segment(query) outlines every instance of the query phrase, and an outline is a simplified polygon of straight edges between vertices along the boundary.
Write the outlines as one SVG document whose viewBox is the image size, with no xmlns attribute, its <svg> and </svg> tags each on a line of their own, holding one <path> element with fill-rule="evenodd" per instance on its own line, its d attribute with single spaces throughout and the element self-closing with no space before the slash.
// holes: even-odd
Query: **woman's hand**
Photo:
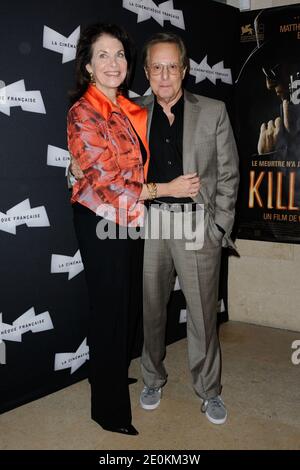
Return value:
<svg viewBox="0 0 300 470">
<path fill-rule="evenodd" d="M 77 181 L 78 180 L 83 179 L 84 175 L 79 165 L 75 159 L 73 158 L 71 158 L 70 170 L 73 175 Z"/>
<path fill-rule="evenodd" d="M 191 197 L 191 198 L 196 197 L 199 192 L 200 188 L 200 179 L 197 175 L 197 173 L 192 173 L 190 174 L 182 175 L 172 180 L 171 182 L 167 183 L 168 187 L 168 195 L 176 198 Z"/>
</svg>

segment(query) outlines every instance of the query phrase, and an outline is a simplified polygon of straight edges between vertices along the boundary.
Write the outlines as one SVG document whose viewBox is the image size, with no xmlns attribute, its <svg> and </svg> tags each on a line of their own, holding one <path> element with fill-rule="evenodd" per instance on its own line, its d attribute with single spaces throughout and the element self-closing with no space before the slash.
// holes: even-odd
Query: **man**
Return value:
<svg viewBox="0 0 300 470">
<path fill-rule="evenodd" d="M 220 377 L 221 373 L 220 349 L 216 328 L 217 303 L 221 248 L 231 244 L 230 235 L 234 219 L 234 210 L 238 186 L 238 158 L 234 138 L 224 103 L 201 96 L 195 95 L 183 90 L 182 83 L 188 67 L 188 59 L 183 42 L 179 36 L 169 33 L 157 33 L 145 44 L 143 57 L 145 72 L 152 89 L 153 95 L 139 98 L 138 103 L 148 109 L 148 131 L 151 156 L 147 181 L 166 182 L 182 174 L 197 172 L 200 178 L 200 191 L 197 197 L 180 199 L 167 198 L 151 201 L 156 204 L 150 207 L 150 224 L 155 224 L 155 211 L 159 212 L 164 226 L 164 219 L 175 225 L 175 213 L 179 210 L 186 212 L 191 211 L 196 221 L 197 203 L 204 205 L 204 242 L 201 249 L 196 242 L 193 250 L 184 237 L 180 239 L 149 238 L 145 240 L 144 269 L 144 345 L 141 361 L 143 378 L 145 386 L 140 397 L 140 405 L 147 410 L 153 410 L 159 406 L 162 394 L 162 387 L 167 383 L 167 372 L 163 363 L 166 350 L 165 335 L 168 301 L 174 285 L 176 270 L 187 305 L 187 335 L 189 362 L 195 392 L 203 400 L 202 409 L 211 423 L 220 424 L 226 422 L 227 412 L 220 395 L 221 389 Z"/>
</svg>

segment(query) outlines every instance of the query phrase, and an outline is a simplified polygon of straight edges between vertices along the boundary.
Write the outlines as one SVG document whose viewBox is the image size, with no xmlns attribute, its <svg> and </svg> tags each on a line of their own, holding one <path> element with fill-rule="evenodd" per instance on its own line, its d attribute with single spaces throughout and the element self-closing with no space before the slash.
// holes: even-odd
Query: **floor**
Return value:
<svg viewBox="0 0 300 470">
<path fill-rule="evenodd" d="M 153 411 L 142 410 L 139 405 L 139 395 L 142 385 L 140 375 L 139 358 L 132 362 L 130 375 L 139 378 L 138 382 L 130 386 L 133 412 L 133 423 L 140 432 L 139 436 L 130 437 L 105 431 L 89 418 L 89 384 L 86 380 L 46 397 L 11 411 L 0 416 L 0 449 L 12 450 L 31 449 L 62 449 L 66 450 L 77 449 L 113 450 L 154 449 L 160 450 L 245 449 L 300 449 L 300 404 L 299 397 L 300 375 L 300 365 L 293 365 L 291 358 L 292 352 L 291 345 L 293 341 L 300 339 L 300 332 L 293 332 L 236 322 L 229 322 L 221 325 L 220 334 L 223 356 L 223 398 L 227 405 L 229 417 L 226 424 L 217 426 L 210 423 L 200 411 L 200 403 L 192 388 L 187 363 L 187 342 L 183 340 L 169 346 L 166 361 L 169 377 L 160 407 Z"/>
</svg>

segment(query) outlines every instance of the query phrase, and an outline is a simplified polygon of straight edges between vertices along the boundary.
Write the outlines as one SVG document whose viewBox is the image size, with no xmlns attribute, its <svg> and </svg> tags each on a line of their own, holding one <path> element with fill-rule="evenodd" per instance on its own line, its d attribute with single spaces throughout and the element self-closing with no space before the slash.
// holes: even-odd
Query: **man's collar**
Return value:
<svg viewBox="0 0 300 470">
<path fill-rule="evenodd" d="M 183 104 L 184 98 L 184 93 L 182 92 L 181 96 L 177 100 L 171 107 L 170 109 L 172 110 L 180 108 Z M 159 102 L 156 95 L 154 95 L 154 102 L 155 106 L 163 109 L 163 105 L 160 103 Z"/>
</svg>

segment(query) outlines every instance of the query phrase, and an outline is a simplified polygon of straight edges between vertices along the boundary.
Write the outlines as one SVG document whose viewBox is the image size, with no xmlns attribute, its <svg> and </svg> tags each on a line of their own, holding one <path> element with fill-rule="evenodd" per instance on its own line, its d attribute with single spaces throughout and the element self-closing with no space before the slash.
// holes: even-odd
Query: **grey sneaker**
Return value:
<svg viewBox="0 0 300 470">
<path fill-rule="evenodd" d="M 227 416 L 227 411 L 224 403 L 220 396 L 216 396 L 214 397 L 203 401 L 203 403 L 201 407 L 201 411 L 206 414 L 206 416 L 211 423 L 215 424 L 222 424 L 226 422 Z"/>
<path fill-rule="evenodd" d="M 153 410 L 157 408 L 159 406 L 161 398 L 162 392 L 160 387 L 154 388 L 156 387 L 152 387 L 144 386 L 140 396 L 140 403 L 142 408 L 148 410 Z"/>
</svg>

